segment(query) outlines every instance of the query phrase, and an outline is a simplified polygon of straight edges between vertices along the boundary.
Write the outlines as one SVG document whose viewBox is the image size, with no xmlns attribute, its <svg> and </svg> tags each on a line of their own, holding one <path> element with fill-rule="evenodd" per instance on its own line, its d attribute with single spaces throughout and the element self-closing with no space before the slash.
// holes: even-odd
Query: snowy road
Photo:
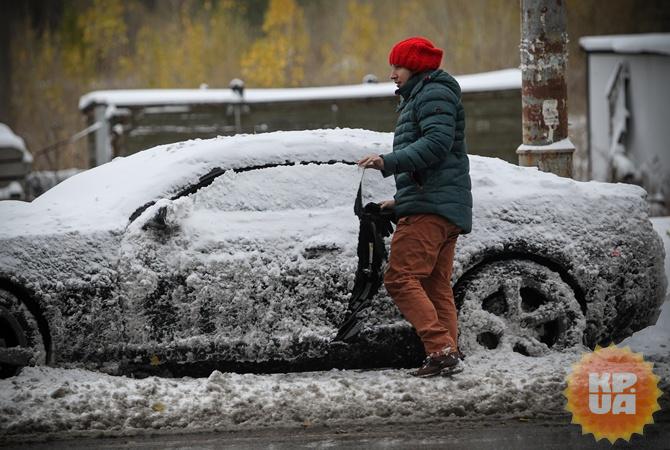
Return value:
<svg viewBox="0 0 670 450">
<path fill-rule="evenodd" d="M 550 421 L 526 419 L 492 420 L 455 420 L 443 422 L 393 423 L 372 426 L 334 427 L 313 427 L 297 429 L 277 429 L 236 432 L 216 432 L 185 434 L 144 434 L 131 437 L 91 438 L 82 438 L 75 440 L 35 443 L 28 445 L 32 450 L 51 449 L 62 449 L 73 450 L 94 448 L 101 449 L 123 448 L 148 450 L 201 449 L 233 448 L 237 450 L 322 448 L 341 449 L 441 449 L 445 448 L 471 450 L 488 449 L 533 450 L 538 448 L 539 441 L 546 450 L 612 448 L 607 440 L 596 444 L 591 436 L 582 436 L 579 425 L 569 425 L 569 416 Z M 667 410 L 655 415 L 656 423 L 646 427 L 644 436 L 633 435 L 629 446 L 638 449 L 653 449 L 666 448 L 670 438 L 670 415 Z M 28 448 L 24 445 L 17 444 L 8 448 Z"/>
</svg>

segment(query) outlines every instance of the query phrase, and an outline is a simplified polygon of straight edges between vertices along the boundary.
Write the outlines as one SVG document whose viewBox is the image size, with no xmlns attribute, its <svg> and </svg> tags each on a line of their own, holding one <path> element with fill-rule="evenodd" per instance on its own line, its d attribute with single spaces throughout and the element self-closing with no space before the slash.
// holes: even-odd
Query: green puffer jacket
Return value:
<svg viewBox="0 0 670 450">
<path fill-rule="evenodd" d="M 444 217 L 468 234 L 472 229 L 472 201 L 469 165 L 464 135 L 465 123 L 464 111 L 461 102 L 461 90 L 456 80 L 449 74 L 439 69 L 414 75 L 396 92 L 403 97 L 398 109 L 400 114 L 396 125 L 392 153 L 381 155 L 384 161 L 384 177 L 394 174 L 396 183 L 396 216 L 401 217 L 416 214 L 437 214 Z"/>
</svg>

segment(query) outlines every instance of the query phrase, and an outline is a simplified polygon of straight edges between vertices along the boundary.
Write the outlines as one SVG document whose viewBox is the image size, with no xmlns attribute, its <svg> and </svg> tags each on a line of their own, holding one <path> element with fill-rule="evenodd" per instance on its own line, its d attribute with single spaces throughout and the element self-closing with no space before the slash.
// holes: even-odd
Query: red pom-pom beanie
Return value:
<svg viewBox="0 0 670 450">
<path fill-rule="evenodd" d="M 420 37 L 413 37 L 396 43 L 389 54 L 389 64 L 403 67 L 413 72 L 419 72 L 438 69 L 443 55 L 443 50 L 436 47 L 427 39 Z"/>
</svg>

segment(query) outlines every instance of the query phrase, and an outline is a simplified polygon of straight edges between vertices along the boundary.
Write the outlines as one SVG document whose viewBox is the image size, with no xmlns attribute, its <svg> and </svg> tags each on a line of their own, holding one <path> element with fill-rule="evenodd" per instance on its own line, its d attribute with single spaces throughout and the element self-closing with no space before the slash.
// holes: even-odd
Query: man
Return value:
<svg viewBox="0 0 670 450">
<path fill-rule="evenodd" d="M 390 77 L 398 87 L 396 93 L 402 97 L 398 107 L 399 115 L 395 130 L 392 152 L 384 155 L 369 155 L 358 162 L 359 166 L 381 170 L 384 176 L 395 175 L 396 191 L 394 199 L 382 202 L 382 208 L 394 208 L 399 223 L 392 238 L 390 259 L 384 282 L 388 292 L 404 316 L 415 328 L 423 343 L 427 357 L 421 367 L 413 374 L 422 378 L 457 371 L 459 363 L 457 314 L 451 285 L 451 277 L 455 247 L 458 235 L 471 232 L 472 204 L 469 164 L 464 137 L 465 120 L 460 87 L 453 77 L 439 68 L 443 52 L 425 38 L 413 37 L 397 43 L 390 52 L 389 59 L 392 69 Z"/>
</svg>

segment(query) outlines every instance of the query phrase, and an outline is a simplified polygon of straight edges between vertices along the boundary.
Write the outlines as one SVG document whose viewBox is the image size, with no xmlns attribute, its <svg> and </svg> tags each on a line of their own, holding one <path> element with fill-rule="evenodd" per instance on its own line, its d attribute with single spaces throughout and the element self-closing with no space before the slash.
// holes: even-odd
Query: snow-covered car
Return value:
<svg viewBox="0 0 670 450">
<path fill-rule="evenodd" d="M 358 220 L 351 209 L 363 173 L 354 163 L 363 155 L 390 151 L 392 134 L 339 129 L 272 133 L 189 141 L 157 147 L 89 170 L 68 179 L 30 203 L 10 201 L 0 203 L 0 358 L 6 376 L 22 363 L 88 367 L 115 373 L 209 374 L 212 369 L 243 371 L 304 370 L 331 367 L 364 367 L 414 364 L 423 357 L 418 339 L 382 287 L 362 319 L 362 332 L 350 343 L 332 342 L 345 315 L 357 265 Z M 579 182 L 485 157 L 471 156 L 474 209 L 473 232 L 459 238 L 453 276 L 454 287 L 460 311 L 460 347 L 466 352 L 504 348 L 532 356 L 583 344 L 591 346 L 617 341 L 655 321 L 666 289 L 663 247 L 648 218 L 644 189 L 630 185 Z M 366 201 L 380 201 L 394 195 L 393 179 L 367 170 L 363 183 Z"/>
</svg>

